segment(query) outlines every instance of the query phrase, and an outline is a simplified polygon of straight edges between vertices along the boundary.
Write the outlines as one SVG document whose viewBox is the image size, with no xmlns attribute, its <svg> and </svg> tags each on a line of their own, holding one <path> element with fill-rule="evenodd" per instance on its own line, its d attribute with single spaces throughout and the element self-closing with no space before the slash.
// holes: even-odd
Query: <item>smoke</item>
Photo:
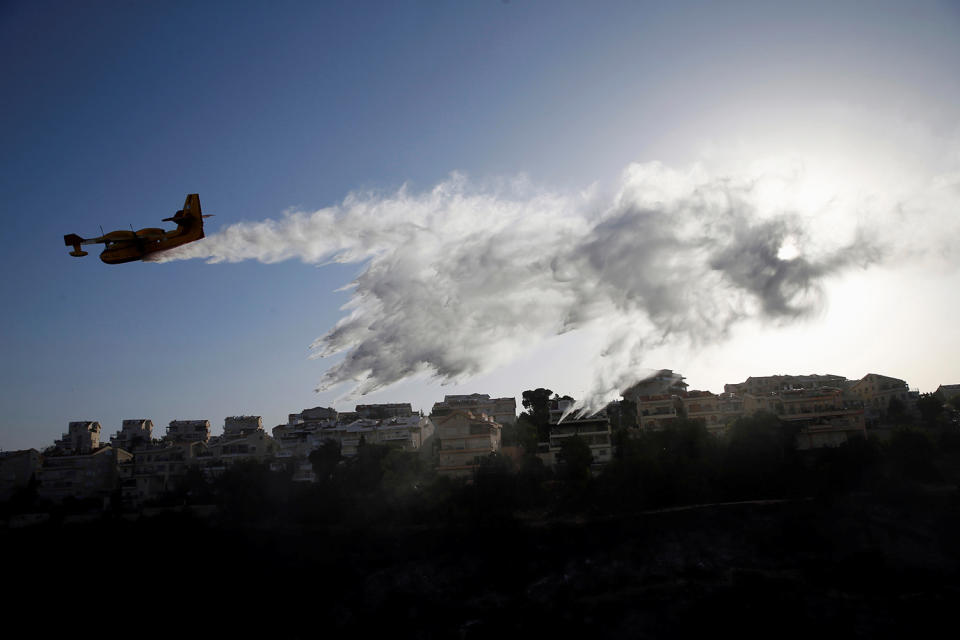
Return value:
<svg viewBox="0 0 960 640">
<path fill-rule="evenodd" d="M 209 237 L 159 256 L 160 261 L 201 257 L 215 263 L 253 259 L 268 263 L 296 258 L 310 263 L 343 262 L 364 264 L 361 274 L 348 286 L 352 293 L 343 318 L 311 346 L 316 357 L 345 354 L 323 374 L 317 391 L 348 383 L 354 394 L 365 394 L 426 371 L 444 382 L 457 382 L 507 363 L 556 334 L 587 329 L 603 330 L 606 348 L 591 362 L 571 362 L 569 366 L 590 368 L 595 382 L 577 407 L 593 412 L 648 372 L 644 357 L 650 348 L 672 342 L 696 347 L 725 339 L 735 325 L 751 318 L 786 324 L 815 315 L 825 303 L 824 282 L 834 274 L 875 264 L 890 255 L 892 245 L 874 232 L 877 210 L 864 211 L 863 199 L 842 201 L 834 195 L 810 199 L 802 171 L 769 171 L 739 176 L 712 173 L 698 165 L 683 170 L 650 163 L 629 165 L 610 194 L 594 189 L 569 194 L 539 190 L 522 180 L 490 186 L 476 184 L 457 174 L 428 191 L 351 194 L 340 204 L 313 212 L 291 211 L 276 220 L 234 224 Z"/>
</svg>

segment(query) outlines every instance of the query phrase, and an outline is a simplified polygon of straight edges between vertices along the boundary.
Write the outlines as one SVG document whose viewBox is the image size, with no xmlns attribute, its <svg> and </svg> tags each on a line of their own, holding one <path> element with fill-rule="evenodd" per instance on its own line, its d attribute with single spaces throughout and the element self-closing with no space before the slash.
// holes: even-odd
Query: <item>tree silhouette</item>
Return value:
<svg viewBox="0 0 960 640">
<path fill-rule="evenodd" d="M 933 393 L 926 393 L 921 395 L 917 402 L 917 408 L 925 425 L 932 427 L 936 425 L 939 419 L 944 413 L 943 401 L 941 397 Z"/>
<path fill-rule="evenodd" d="M 577 484 L 585 482 L 590 476 L 590 469 L 594 458 L 587 442 L 580 435 L 574 435 L 564 439 L 557 454 L 561 479 L 568 483 Z"/>
<path fill-rule="evenodd" d="M 332 478 L 340 459 L 340 444 L 333 440 L 326 440 L 320 447 L 312 451 L 309 455 L 309 462 L 311 463 L 316 480 L 321 483 L 329 482 Z"/>
<path fill-rule="evenodd" d="M 550 400 L 553 395 L 552 390 L 544 388 L 538 388 L 534 390 L 526 390 L 522 392 L 522 406 L 527 410 L 525 413 L 529 419 L 536 427 L 539 441 L 544 442 L 549 440 L 550 404 Z"/>
</svg>

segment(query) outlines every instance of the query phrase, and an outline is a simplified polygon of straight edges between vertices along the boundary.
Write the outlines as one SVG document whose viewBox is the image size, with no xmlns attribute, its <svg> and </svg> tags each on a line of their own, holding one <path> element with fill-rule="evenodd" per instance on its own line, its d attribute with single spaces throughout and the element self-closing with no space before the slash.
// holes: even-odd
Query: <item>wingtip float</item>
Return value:
<svg viewBox="0 0 960 640">
<path fill-rule="evenodd" d="M 177 227 L 171 231 L 160 228 L 146 228 L 136 231 L 116 230 L 94 238 L 83 238 L 75 234 L 68 234 L 64 236 L 65 245 L 74 247 L 70 255 L 76 257 L 84 257 L 89 253 L 80 249 L 82 245 L 95 244 L 104 244 L 105 248 L 100 255 L 100 259 L 107 264 L 119 264 L 144 259 L 150 255 L 189 243 L 204 237 L 203 219 L 212 215 L 203 215 L 198 194 L 188 194 L 183 208 L 173 216 L 162 220 L 176 223 Z"/>
</svg>

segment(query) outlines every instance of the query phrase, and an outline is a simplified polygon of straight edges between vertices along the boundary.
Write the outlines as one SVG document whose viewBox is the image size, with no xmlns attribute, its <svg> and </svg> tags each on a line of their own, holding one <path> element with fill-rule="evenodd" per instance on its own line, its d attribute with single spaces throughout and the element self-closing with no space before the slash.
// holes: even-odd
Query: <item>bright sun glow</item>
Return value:
<svg viewBox="0 0 960 640">
<path fill-rule="evenodd" d="M 783 243 L 778 251 L 777 258 L 781 260 L 788 261 L 795 259 L 801 254 L 797 246 L 794 238 L 788 237 Z"/>
</svg>

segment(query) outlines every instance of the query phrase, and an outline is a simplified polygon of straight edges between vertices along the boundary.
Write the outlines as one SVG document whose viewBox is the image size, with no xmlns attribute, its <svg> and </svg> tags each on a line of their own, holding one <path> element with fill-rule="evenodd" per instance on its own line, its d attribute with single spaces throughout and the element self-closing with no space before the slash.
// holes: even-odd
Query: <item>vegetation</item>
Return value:
<svg viewBox="0 0 960 640">
<path fill-rule="evenodd" d="M 534 390 L 526 390 L 522 392 L 522 406 L 527 410 L 520 414 L 520 420 L 532 424 L 537 429 L 538 441 L 547 441 L 549 437 L 549 427 L 550 411 L 549 402 L 553 393 L 550 389 L 538 388 Z"/>
<path fill-rule="evenodd" d="M 935 393 L 922 393 L 917 401 L 917 410 L 919 411 L 923 424 L 929 427 L 936 427 L 945 413 L 943 398 L 939 395 Z"/>
<path fill-rule="evenodd" d="M 518 446 L 523 447 L 526 452 L 535 452 L 539 436 L 539 429 L 530 416 L 526 413 L 521 413 L 517 421 L 513 424 L 504 425 L 502 429 L 502 445 L 506 447 L 513 446 Z"/>
<path fill-rule="evenodd" d="M 602 469 L 594 469 L 591 449 L 580 436 L 568 437 L 559 451 L 557 469 L 549 469 L 535 454 L 538 435 L 553 395 L 547 388 L 524 393 L 526 410 L 504 438 L 526 452 L 517 464 L 501 453 L 488 456 L 469 479 L 440 478 L 422 455 L 381 445 L 361 444 L 358 454 L 345 460 L 335 442 L 328 442 L 310 455 L 316 483 L 294 482 L 292 471 L 254 462 L 235 464 L 216 479 L 192 469 L 179 487 L 154 506 L 215 505 L 225 521 L 235 523 L 291 523 L 357 526 L 443 523 L 480 525 L 539 514 L 618 514 L 689 505 L 749 500 L 839 496 L 859 491 L 879 493 L 900 491 L 904 486 L 960 482 L 960 427 L 946 423 L 928 400 L 921 424 L 895 428 L 885 442 L 855 438 L 838 447 L 797 452 L 794 433 L 773 414 L 759 413 L 736 420 L 722 438 L 710 434 L 702 421 L 678 417 L 664 430 L 643 432 L 621 426 L 613 435 L 613 460 Z M 38 507 L 35 482 L 3 504 L 4 514 L 25 513 Z M 72 501 L 54 511 L 75 512 L 83 506 Z"/>
<path fill-rule="evenodd" d="M 652 637 L 686 637 L 729 627 L 764 632 L 785 624 L 804 638 L 830 627 L 860 637 L 909 634 L 921 620 L 932 621 L 956 593 L 960 530 L 960 455 L 940 428 L 909 424 L 894 430 L 887 441 L 858 438 L 834 448 L 797 452 L 793 435 L 773 414 L 759 414 L 737 420 L 723 438 L 710 435 L 702 421 L 679 418 L 663 431 L 638 433 L 622 426 L 614 433 L 614 459 L 602 469 L 593 468 L 590 447 L 577 435 L 566 439 L 554 471 L 533 454 L 514 459 L 498 453 L 484 458 L 470 480 L 438 476 L 421 454 L 366 443 L 347 460 L 334 443 L 325 445 L 310 455 L 317 482 L 295 483 L 291 470 L 253 463 L 236 464 L 214 479 L 195 470 L 166 501 L 170 506 L 216 505 L 217 518 L 203 521 L 184 511 L 137 519 L 113 512 L 63 531 L 69 515 L 97 505 L 69 501 L 55 509 L 50 524 L 0 532 L 21 565 L 12 567 L 24 594 L 40 593 L 63 568 L 64 539 L 76 550 L 109 549 L 110 557 L 137 564 L 138 577 L 166 594 L 191 585 L 200 570 L 203 600 L 215 611 L 235 611 L 237 593 L 253 592 L 269 600 L 265 616 L 212 616 L 213 631 L 247 633 L 261 620 L 265 632 L 307 637 L 321 628 L 335 635 L 385 633 L 413 637 L 484 637 L 506 633 L 632 637 L 641 622 Z M 88 578 L 100 593 L 116 589 L 117 572 L 96 571 Z M 37 506 L 34 487 L 29 487 L 5 504 L 21 509 Z M 532 421 L 516 431 L 536 430 Z"/>
</svg>

